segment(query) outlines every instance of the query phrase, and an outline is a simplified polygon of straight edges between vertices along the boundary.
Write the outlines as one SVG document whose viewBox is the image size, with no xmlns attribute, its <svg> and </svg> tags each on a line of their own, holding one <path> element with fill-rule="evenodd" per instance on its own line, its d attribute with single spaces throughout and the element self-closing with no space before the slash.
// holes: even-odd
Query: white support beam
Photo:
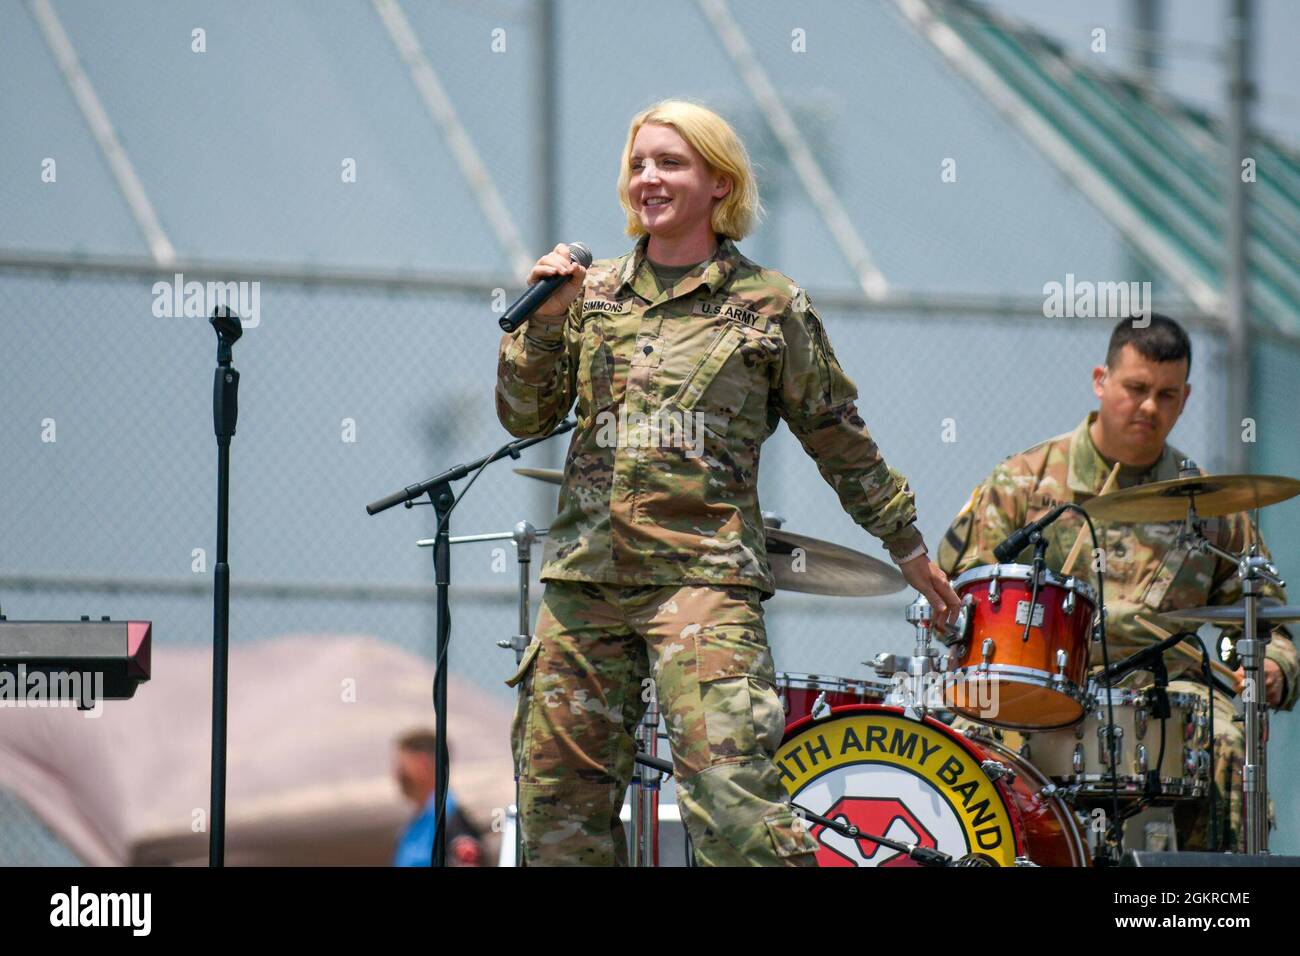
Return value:
<svg viewBox="0 0 1300 956">
<path fill-rule="evenodd" d="M 795 172 L 826 224 L 837 246 L 852 270 L 864 295 L 871 301 L 882 299 L 889 292 L 889 286 L 808 145 L 749 43 L 736 22 L 724 0 L 698 0 L 700 8 L 714 30 L 743 82 L 788 157 Z"/>
<path fill-rule="evenodd" d="M 511 270 L 521 278 L 527 274 L 536 258 L 527 253 L 519 230 L 494 184 L 490 174 L 457 114 L 451 99 L 424 52 L 410 23 L 396 0 L 371 0 L 396 49 L 409 69 L 412 81 L 428 112 L 442 133 L 464 178 L 504 253 Z"/>
<path fill-rule="evenodd" d="M 176 258 L 175 249 L 167 236 L 98 96 L 49 0 L 29 0 L 28 6 L 102 154 L 107 162 L 131 214 L 147 245 L 156 265 L 169 266 Z"/>
</svg>

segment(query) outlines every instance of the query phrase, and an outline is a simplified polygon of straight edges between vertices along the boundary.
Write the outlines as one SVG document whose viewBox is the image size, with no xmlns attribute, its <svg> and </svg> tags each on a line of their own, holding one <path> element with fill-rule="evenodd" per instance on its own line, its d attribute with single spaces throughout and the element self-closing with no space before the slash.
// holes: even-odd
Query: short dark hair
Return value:
<svg viewBox="0 0 1300 956">
<path fill-rule="evenodd" d="M 435 733 L 428 729 L 420 728 L 409 731 L 397 739 L 397 746 L 402 749 L 416 753 L 425 754 L 432 758 L 436 759 L 437 750 L 436 743 L 437 739 Z"/>
<path fill-rule="evenodd" d="M 1185 359 L 1190 373 L 1192 354 L 1191 342 L 1186 332 L 1179 323 L 1167 316 L 1152 311 L 1147 322 L 1138 317 L 1128 317 L 1121 320 L 1115 327 L 1110 338 L 1106 356 L 1106 367 L 1113 367 L 1123 347 L 1131 344 L 1143 357 L 1156 362 L 1172 362 Z"/>
</svg>

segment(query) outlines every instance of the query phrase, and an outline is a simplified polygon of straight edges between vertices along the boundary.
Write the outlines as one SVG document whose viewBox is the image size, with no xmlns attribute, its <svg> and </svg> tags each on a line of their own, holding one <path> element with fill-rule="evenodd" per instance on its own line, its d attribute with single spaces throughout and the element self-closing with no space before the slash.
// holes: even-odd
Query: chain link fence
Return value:
<svg viewBox="0 0 1300 956">
<path fill-rule="evenodd" d="M 256 641 L 290 633 L 368 633 L 432 658 L 435 626 L 430 550 L 415 545 L 434 531 L 431 508 L 397 509 L 370 518 L 364 504 L 448 467 L 492 451 L 510 438 L 496 421 L 493 399 L 498 331 L 487 291 L 274 280 L 261 282 L 258 321 L 235 346 L 235 366 L 241 373 L 240 418 L 231 453 L 232 642 Z M 0 597 L 10 619 L 75 618 L 83 614 L 152 620 L 158 646 L 210 642 L 216 458 L 210 411 L 215 338 L 203 316 L 156 316 L 154 279 L 139 275 L 10 268 L 0 273 L 0 354 L 7 356 L 0 435 L 5 451 Z M 1089 370 L 1103 358 L 1110 322 L 945 312 L 857 310 L 833 305 L 822 310 L 837 356 L 859 386 L 861 410 L 888 460 L 911 478 L 926 539 L 933 544 L 977 483 L 1006 455 L 1074 427 L 1093 403 Z M 869 677 L 865 662 L 881 651 L 906 651 L 913 637 L 902 616 L 908 595 L 862 600 L 779 593 L 765 608 L 779 670 Z M 453 551 L 451 671 L 508 703 L 512 656 L 494 645 L 515 632 L 518 576 L 512 543 L 458 544 Z M 764 508 L 783 515 L 789 528 L 885 557 L 879 543 L 852 524 L 795 439 L 782 427 L 765 448 L 760 488 Z M 558 467 L 565 451 L 562 437 L 490 466 L 454 512 L 452 534 L 508 533 L 522 519 L 544 528 L 555 511 L 556 488 L 513 474 L 515 466 Z M 1194 394 L 1172 440 L 1213 471 L 1225 446 L 1220 336 L 1194 331 Z"/>
<path fill-rule="evenodd" d="M 23 172 L 5 177 L 0 306 L 0 602 L 10 619 L 149 618 L 159 647 L 211 641 L 216 457 L 210 405 L 216 341 L 205 319 L 166 292 L 175 279 L 255 282 L 257 322 L 234 348 L 242 378 L 231 482 L 231 640 L 237 644 L 291 633 L 370 634 L 432 658 L 435 619 L 427 506 L 366 516 L 366 503 L 505 443 L 492 400 L 499 332 L 491 309 L 518 286 L 503 229 L 529 250 L 567 236 L 612 256 L 628 247 L 613 193 L 628 117 L 664 96 L 690 96 L 720 109 L 743 135 L 758 172 L 768 216 L 743 251 L 811 288 L 840 361 L 859 387 L 861 412 L 889 462 L 910 478 L 931 547 L 978 482 L 1005 456 L 1075 427 L 1094 402 L 1088 374 L 1102 360 L 1112 320 L 1043 319 L 1031 306 L 1045 281 L 1151 278 L 1159 304 L 1169 288 L 1096 210 L 887 4 L 806 4 L 793 18 L 774 0 L 730 5 L 734 20 L 891 287 L 934 295 L 871 310 L 854 304 L 859 283 L 733 58 L 698 3 L 672 3 L 674 71 L 665 76 L 660 49 L 627 44 L 628 17 L 612 5 L 556 4 L 553 103 L 538 100 L 539 6 L 518 0 L 399 5 L 455 116 L 433 110 L 378 11 L 385 4 L 255 4 L 53 4 L 173 243 L 184 254 L 251 263 L 239 270 L 141 268 L 141 239 L 32 17 L 18 5 L 0 5 L 0 80 L 31 91 L 0 106 L 8 130 L 0 158 Z M 764 605 L 778 670 L 869 677 L 866 659 L 912 646 L 903 595 L 867 600 L 784 594 Z M 454 547 L 452 672 L 508 703 L 513 656 L 494 645 L 517 630 L 514 545 L 495 541 Z M 797 442 L 781 428 L 764 451 L 760 496 L 790 529 L 885 557 L 878 543 L 852 524 Z M 555 511 L 556 488 L 512 474 L 517 466 L 559 467 L 566 438 L 490 466 L 453 515 L 453 535 L 508 532 L 522 519 L 544 528 Z M 1194 322 L 1193 396 L 1171 440 L 1210 471 L 1221 470 L 1240 426 L 1226 420 L 1227 336 L 1204 316 Z M 1294 384 L 1300 376 L 1300 344 L 1272 338 L 1257 346 L 1255 470 L 1297 475 Z M 0 793 L 0 863 L 65 862 L 68 854 L 25 808 Z M 1275 724 L 1278 849 L 1298 850 L 1299 778 L 1289 714 Z M 1265 529 L 1282 570 L 1300 566 L 1300 504 L 1266 511 Z M 473 146 L 511 222 L 491 223 L 478 180 L 452 144 L 461 133 Z M 58 159 L 58 185 L 26 174 L 45 158 Z"/>
</svg>

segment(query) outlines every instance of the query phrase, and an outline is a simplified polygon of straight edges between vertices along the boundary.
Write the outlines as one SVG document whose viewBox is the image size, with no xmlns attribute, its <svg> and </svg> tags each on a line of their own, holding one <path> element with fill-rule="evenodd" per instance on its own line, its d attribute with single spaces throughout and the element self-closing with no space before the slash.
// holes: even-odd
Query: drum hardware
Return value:
<svg viewBox="0 0 1300 956">
<path fill-rule="evenodd" d="M 1112 689 L 1094 685 L 1090 691 L 1092 704 L 1084 720 L 1067 730 L 1033 733 L 1036 766 L 1059 785 L 1072 787 L 1082 800 L 1108 802 L 1114 797 L 1126 806 L 1153 802 L 1170 803 L 1203 797 L 1209 778 L 1205 770 L 1208 758 L 1200 730 L 1206 702 L 1194 694 L 1165 692 L 1170 715 L 1159 720 L 1158 687 L 1138 691 L 1126 688 Z M 1112 740 L 1114 744 L 1114 773 L 1110 757 Z M 1116 806 L 1111 806 L 1112 815 L 1122 817 Z M 1159 732 L 1158 740 L 1148 736 Z"/>
<path fill-rule="evenodd" d="M 1266 631 L 1260 636 L 1259 589 L 1264 582 L 1284 586 L 1277 569 L 1260 554 L 1256 543 L 1244 554 L 1233 554 L 1214 545 L 1204 534 L 1204 518 L 1236 514 L 1283 501 L 1300 494 L 1300 481 L 1285 476 L 1203 475 L 1190 459 L 1180 463 L 1180 478 L 1128 489 L 1088 503 L 1085 507 L 1094 517 L 1123 522 L 1182 522 L 1177 545 L 1215 556 L 1236 565 L 1243 592 L 1242 612 L 1243 636 L 1237 647 L 1248 686 L 1257 689 L 1243 700 L 1246 754 L 1243 770 L 1243 829 L 1246 853 L 1259 854 L 1268 852 L 1267 727 L 1268 715 L 1264 676 L 1264 659 L 1270 636 Z"/>
<path fill-rule="evenodd" d="M 903 707 L 913 717 L 922 717 L 930 710 L 927 702 L 933 674 L 947 672 L 948 656 L 931 645 L 931 606 L 923 595 L 918 594 L 915 600 L 905 611 L 905 618 L 916 628 L 916 640 L 911 657 L 885 653 L 880 653 L 869 663 L 879 675 L 892 678 L 894 691 L 888 697 L 889 701 Z"/>
<path fill-rule="evenodd" d="M 952 582 L 963 601 L 957 626 L 941 635 L 949 650 L 948 677 L 944 686 L 945 706 L 971 719 L 1002 728 L 1036 730 L 1065 727 L 1082 719 L 1087 709 L 1085 692 L 1088 650 L 1098 602 L 1090 585 L 1077 578 L 1063 577 L 1046 568 L 1036 572 L 1032 566 L 1011 564 L 973 567 Z"/>
<path fill-rule="evenodd" d="M 1009 778 L 1013 782 L 1017 774 L 1012 768 L 1001 762 L 994 759 L 986 759 L 981 762 L 981 767 L 989 778 L 991 780 L 995 781 L 1005 778 Z"/>
<path fill-rule="evenodd" d="M 873 681 L 779 671 L 777 675 L 776 689 L 788 722 L 807 716 L 817 719 L 830 713 L 837 707 L 863 703 L 882 702 L 889 696 L 890 689 L 888 685 Z"/>
<path fill-rule="evenodd" d="M 1166 612 L 1162 616 L 1181 623 L 1210 623 L 1218 625 L 1242 623 L 1246 617 L 1246 609 L 1242 604 L 1232 605 L 1198 607 Z M 1276 624 L 1300 621 L 1300 606 L 1267 603 L 1261 598 L 1256 609 L 1256 621 Z"/>
<path fill-rule="evenodd" d="M 658 830 L 660 790 L 662 769 L 651 761 L 657 762 L 658 730 L 660 716 L 656 694 L 651 684 L 650 698 L 636 733 L 636 743 L 639 767 L 632 780 L 632 837 L 634 850 L 632 865 L 639 867 L 655 867 L 659 866 L 658 847 L 659 837 Z M 672 765 L 667 761 L 668 773 L 672 772 Z"/>
<path fill-rule="evenodd" d="M 829 715 L 831 709 L 827 702 L 827 696 L 825 690 L 819 694 L 814 703 L 811 710 L 811 714 L 814 719 L 820 719 Z"/>
</svg>

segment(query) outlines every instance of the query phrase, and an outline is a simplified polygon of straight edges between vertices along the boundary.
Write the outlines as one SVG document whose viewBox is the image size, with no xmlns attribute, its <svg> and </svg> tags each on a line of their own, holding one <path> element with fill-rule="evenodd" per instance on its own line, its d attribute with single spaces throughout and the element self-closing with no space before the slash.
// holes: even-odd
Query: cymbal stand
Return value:
<svg viewBox="0 0 1300 956">
<path fill-rule="evenodd" d="M 659 865 L 658 853 L 659 831 L 659 809 L 661 772 L 645 761 L 639 761 L 632 782 L 632 803 L 633 867 L 655 867 Z M 649 698 L 646 710 L 636 732 L 636 747 L 639 756 L 657 760 L 659 713 L 655 684 L 648 684 Z"/>
<path fill-rule="evenodd" d="M 1252 854 L 1268 854 L 1268 805 L 1267 772 L 1268 707 L 1264 670 L 1265 653 L 1271 637 L 1266 627 L 1261 634 L 1257 619 L 1258 592 L 1264 583 L 1285 586 L 1276 567 L 1259 553 L 1257 544 L 1252 544 L 1248 553 L 1236 554 L 1220 549 L 1205 537 L 1203 521 L 1196 512 L 1194 496 L 1188 496 L 1188 514 L 1179 533 L 1178 544 L 1194 551 L 1212 554 L 1237 566 L 1237 577 L 1241 580 L 1245 610 L 1243 638 L 1236 643 L 1245 677 L 1243 703 L 1246 756 L 1243 772 L 1243 826 L 1246 852 Z M 1209 706 L 1213 707 L 1212 689 Z"/>
<path fill-rule="evenodd" d="M 449 544 L 504 540 L 513 540 L 516 545 L 516 558 L 519 569 L 518 600 L 519 623 L 518 632 L 508 639 L 496 641 L 498 647 L 515 650 L 516 670 L 521 663 L 526 649 L 531 641 L 530 574 L 532 548 L 537 541 L 547 536 L 547 529 L 537 529 L 529 522 L 524 520 L 517 523 L 512 531 L 450 537 Z M 519 781 L 516 773 L 515 784 L 515 866 L 521 866 L 523 862 L 523 828 L 520 814 Z M 421 539 L 416 544 L 421 547 L 429 547 L 435 545 L 435 539 Z"/>
</svg>

